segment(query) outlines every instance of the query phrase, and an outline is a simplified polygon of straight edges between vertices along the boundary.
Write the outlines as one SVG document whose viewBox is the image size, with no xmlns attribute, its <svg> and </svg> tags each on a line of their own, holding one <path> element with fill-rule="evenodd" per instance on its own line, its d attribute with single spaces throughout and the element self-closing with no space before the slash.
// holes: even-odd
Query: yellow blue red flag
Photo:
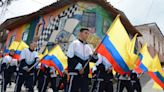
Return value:
<svg viewBox="0 0 164 92">
<path fill-rule="evenodd" d="M 97 47 L 96 51 L 102 55 L 103 56 L 107 58 L 107 59 L 112 65 L 116 72 L 121 73 L 119 74 L 124 74 L 130 71 L 131 62 L 130 59 L 129 54 L 127 50 L 128 43 L 129 45 L 131 41 L 128 34 L 120 20 L 119 15 L 118 15 L 107 32 L 106 35 L 99 46 Z"/>
<path fill-rule="evenodd" d="M 160 87 L 164 89 L 164 71 L 158 71 L 154 72 L 148 72 L 149 76 L 159 85 L 160 85 Z"/>
<path fill-rule="evenodd" d="M 153 80 L 162 88 L 164 89 L 164 71 L 162 69 L 162 65 L 161 67 L 160 61 L 158 55 L 159 54 L 156 54 L 151 65 L 151 69 L 148 73 Z"/>
<path fill-rule="evenodd" d="M 136 61 L 136 66 L 137 66 L 135 70 L 137 73 L 141 73 L 148 72 L 150 69 L 151 71 L 151 64 L 153 61 L 153 60 L 150 54 L 149 53 L 147 46 L 147 42 L 146 45 L 145 43 L 143 47 L 142 47 L 138 56 L 137 63 Z"/>
<path fill-rule="evenodd" d="M 20 54 L 23 49 L 28 48 L 28 45 L 23 41 L 19 42 L 17 41 L 13 41 L 10 46 L 9 49 L 9 50 L 14 49 L 15 51 L 15 53 L 13 57 L 14 58 L 19 60 L 20 58 Z"/>
<path fill-rule="evenodd" d="M 130 63 L 129 66 L 129 67 L 131 70 L 135 68 L 137 66 L 135 65 L 137 60 L 138 56 L 134 51 L 137 37 L 138 34 L 135 34 L 135 35 L 131 41 L 130 44 L 126 44 L 129 46 L 127 46 L 127 50 L 129 54 L 130 61 L 128 62 Z"/>
<path fill-rule="evenodd" d="M 153 87 L 154 89 L 163 90 L 163 89 L 160 85 L 155 82 L 154 81 Z"/>
<path fill-rule="evenodd" d="M 62 77 L 62 73 L 63 73 L 65 68 L 67 68 L 67 58 L 63 52 L 60 46 L 58 45 L 57 45 L 44 57 L 41 61 L 41 63 L 47 65 L 47 66 L 51 66 L 55 68 L 59 73 Z"/>
</svg>

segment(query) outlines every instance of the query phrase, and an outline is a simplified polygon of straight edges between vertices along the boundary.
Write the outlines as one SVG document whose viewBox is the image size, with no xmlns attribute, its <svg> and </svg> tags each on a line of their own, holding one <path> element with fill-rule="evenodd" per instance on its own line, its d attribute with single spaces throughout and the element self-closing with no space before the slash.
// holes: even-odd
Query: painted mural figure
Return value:
<svg viewBox="0 0 164 92">
<path fill-rule="evenodd" d="M 32 67 L 36 62 L 37 64 L 38 59 L 38 55 L 36 51 L 33 50 L 35 49 L 37 45 L 36 42 L 32 41 L 30 44 L 30 47 L 23 50 L 22 51 L 20 57 L 20 63 L 19 67 L 18 76 L 16 82 L 16 84 L 14 92 L 20 92 L 21 90 L 21 88 L 25 81 L 25 83 L 28 89 L 28 92 L 34 92 L 34 68 L 33 68 L 30 70 L 29 71 L 30 67 Z"/>
<path fill-rule="evenodd" d="M 68 55 L 68 70 L 70 77 L 68 92 L 88 92 L 89 90 L 88 83 L 89 79 L 88 78 L 89 71 L 89 67 L 88 63 L 86 67 L 83 71 L 83 68 L 87 62 L 90 58 L 93 53 L 91 48 L 86 42 L 86 40 L 89 34 L 89 30 L 85 28 L 81 28 L 78 37 L 79 38 L 75 40 L 71 43 L 70 44 L 68 48 L 67 57 Z M 96 59 L 92 58 L 94 59 L 90 61 L 96 61 Z"/>
</svg>

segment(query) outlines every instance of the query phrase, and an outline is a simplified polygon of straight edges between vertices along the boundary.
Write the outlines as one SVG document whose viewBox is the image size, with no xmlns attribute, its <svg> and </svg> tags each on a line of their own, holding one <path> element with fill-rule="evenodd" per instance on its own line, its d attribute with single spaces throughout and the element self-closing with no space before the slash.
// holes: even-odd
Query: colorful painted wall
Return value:
<svg viewBox="0 0 164 92">
<path fill-rule="evenodd" d="M 84 2 L 79 2 L 77 3 L 72 5 L 66 6 L 58 10 L 47 14 L 43 16 L 38 16 L 38 18 L 34 19 L 29 23 L 20 26 L 20 27 L 13 30 L 9 33 L 6 45 L 9 46 L 13 40 L 17 40 L 18 41 L 22 40 L 29 44 L 30 41 L 34 39 L 37 40 L 38 46 L 37 50 L 42 53 L 45 49 L 47 46 L 50 50 L 51 47 L 53 47 L 54 43 L 60 43 L 60 44 L 63 48 L 64 51 L 66 51 L 66 49 L 69 43 L 70 42 L 74 39 L 76 38 L 78 32 L 81 27 L 86 27 L 90 29 L 90 32 L 91 34 L 88 41 L 94 44 L 95 40 L 98 41 L 100 41 L 104 36 L 106 31 L 107 31 L 111 24 L 113 20 L 113 18 L 110 13 L 111 12 L 108 12 L 100 6 L 96 4 L 92 3 Z"/>
</svg>

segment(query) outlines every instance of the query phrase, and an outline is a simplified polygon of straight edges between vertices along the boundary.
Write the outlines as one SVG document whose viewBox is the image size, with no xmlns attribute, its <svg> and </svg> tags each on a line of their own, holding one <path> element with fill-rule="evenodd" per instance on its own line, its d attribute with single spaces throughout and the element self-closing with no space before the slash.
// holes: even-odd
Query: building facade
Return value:
<svg viewBox="0 0 164 92">
<path fill-rule="evenodd" d="M 9 30 L 9 31 L 5 45 L 7 49 L 14 40 L 18 41 L 22 40 L 28 44 L 29 44 L 31 40 L 36 40 L 38 44 L 37 50 L 41 53 L 48 47 L 49 50 L 54 44 L 59 43 L 62 47 L 63 50 L 66 51 L 68 44 L 76 37 L 79 30 L 81 27 L 89 28 L 92 34 L 89 38 L 94 38 L 94 40 L 90 42 L 94 44 L 100 42 L 103 38 L 106 32 L 117 15 L 120 14 L 121 16 L 121 20 L 126 29 L 131 37 L 135 35 L 135 33 L 139 33 L 131 24 L 126 17 L 126 16 L 112 6 L 111 7 L 110 3 L 105 0 L 59 0 L 51 5 L 43 8 L 36 12 L 26 15 L 13 18 L 7 20 L 0 26 L 0 30 Z"/>
<path fill-rule="evenodd" d="M 164 37 L 161 31 L 157 25 L 156 23 L 148 23 L 150 24 L 146 24 L 135 26 L 138 31 L 142 34 L 142 37 L 138 37 L 138 47 L 141 48 L 144 43 L 147 42 L 147 43 L 149 47 L 149 51 L 152 57 L 154 57 L 156 53 L 157 54 L 158 54 L 161 61 L 162 62 L 164 62 Z"/>
</svg>

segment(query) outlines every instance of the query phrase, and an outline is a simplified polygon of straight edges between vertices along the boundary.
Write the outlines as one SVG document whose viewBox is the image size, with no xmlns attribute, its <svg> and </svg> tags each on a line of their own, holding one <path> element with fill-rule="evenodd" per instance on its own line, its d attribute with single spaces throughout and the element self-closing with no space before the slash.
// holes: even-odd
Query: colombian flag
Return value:
<svg viewBox="0 0 164 92">
<path fill-rule="evenodd" d="M 138 54 L 139 59 L 138 57 L 136 64 L 137 68 L 136 66 L 135 70 L 137 73 L 141 73 L 148 72 L 151 68 L 151 64 L 153 60 L 149 53 L 148 49 L 147 48 L 147 44 L 144 44 L 144 45 L 140 51 L 139 56 Z"/>
<path fill-rule="evenodd" d="M 106 35 L 102 41 L 102 43 L 97 47 L 96 51 L 103 56 L 107 58 L 107 59 L 112 65 L 116 72 L 121 73 L 119 74 L 124 74 L 130 71 L 130 66 L 132 66 L 132 62 L 130 58 L 130 53 L 126 50 L 130 50 L 126 48 L 128 48 L 128 45 L 131 46 L 133 45 L 129 43 L 132 43 L 129 37 L 127 32 L 122 24 L 120 20 L 119 15 L 118 15 L 107 32 Z"/>
<path fill-rule="evenodd" d="M 13 57 L 14 58 L 18 60 L 19 60 L 21 51 L 26 48 L 28 48 L 28 46 L 25 42 L 21 41 L 22 42 L 14 41 L 13 41 L 9 48 L 9 50 L 14 49 L 15 51 L 15 53 Z"/>
<path fill-rule="evenodd" d="M 160 85 L 160 87 L 164 89 L 164 71 L 162 70 L 162 66 L 161 66 L 159 58 L 157 54 L 156 54 L 151 65 L 151 69 L 148 73 L 153 80 L 159 85 Z"/>
<path fill-rule="evenodd" d="M 52 66 L 58 71 L 61 76 L 62 76 L 62 71 L 63 73 L 65 68 L 66 70 L 67 66 L 67 58 L 63 52 L 62 51 L 62 50 L 59 45 L 55 46 L 41 61 L 41 63 L 47 65 L 48 66 Z"/>
<path fill-rule="evenodd" d="M 151 67 L 150 71 L 154 72 L 159 71 L 163 71 L 160 60 L 159 59 L 158 54 L 156 54 L 154 58 L 152 64 L 151 62 L 151 66 L 150 69 Z"/>
<path fill-rule="evenodd" d="M 163 90 L 160 85 L 155 82 L 154 81 L 153 87 L 154 89 Z"/>
<path fill-rule="evenodd" d="M 135 35 L 131 41 L 130 44 L 126 44 L 129 45 L 127 47 L 127 51 L 131 62 L 129 62 L 130 64 L 129 63 L 129 68 L 132 70 L 137 66 L 135 65 L 138 57 L 138 55 L 134 53 L 134 51 L 136 43 L 137 35 L 139 34 L 135 34 Z"/>
<path fill-rule="evenodd" d="M 162 71 L 157 71 L 155 72 L 148 72 L 149 76 L 159 85 L 160 85 L 160 87 L 164 89 L 164 72 Z"/>
</svg>

